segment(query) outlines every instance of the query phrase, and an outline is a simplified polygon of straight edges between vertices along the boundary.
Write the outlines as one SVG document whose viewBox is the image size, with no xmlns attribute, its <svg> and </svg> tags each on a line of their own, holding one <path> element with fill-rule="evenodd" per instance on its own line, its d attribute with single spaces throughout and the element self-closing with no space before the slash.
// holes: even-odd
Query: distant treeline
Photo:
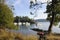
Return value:
<svg viewBox="0 0 60 40">
<path fill-rule="evenodd" d="M 34 20 L 29 18 L 30 17 L 24 16 L 26 17 L 17 16 L 15 17 L 14 18 L 14 22 L 18 23 L 20 22 L 24 23 L 23 22 L 27 23 L 26 22 L 33 24 L 31 23 L 35 23 Z"/>
</svg>

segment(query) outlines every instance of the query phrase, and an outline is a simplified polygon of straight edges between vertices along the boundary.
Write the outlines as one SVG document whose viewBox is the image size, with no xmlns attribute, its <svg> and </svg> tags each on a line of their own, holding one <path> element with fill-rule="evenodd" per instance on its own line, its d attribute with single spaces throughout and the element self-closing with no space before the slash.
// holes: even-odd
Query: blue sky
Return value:
<svg viewBox="0 0 60 40">
<path fill-rule="evenodd" d="M 18 1 L 15 0 L 10 2 L 12 3 L 10 4 L 14 5 L 15 10 L 14 11 L 14 16 L 27 16 L 31 18 L 32 18 L 34 17 L 35 16 L 30 14 L 29 4 L 30 6 L 29 1 L 30 0 L 16 0 Z M 43 8 L 40 8 L 37 12 L 37 16 L 33 19 L 46 19 L 47 15 L 48 14 L 44 14 L 44 11 L 46 11 L 46 4 L 43 4 L 42 7 Z M 42 2 L 46 2 L 48 0 L 41 0 Z M 8 1 L 8 3 L 9 3 L 9 2 Z"/>
</svg>

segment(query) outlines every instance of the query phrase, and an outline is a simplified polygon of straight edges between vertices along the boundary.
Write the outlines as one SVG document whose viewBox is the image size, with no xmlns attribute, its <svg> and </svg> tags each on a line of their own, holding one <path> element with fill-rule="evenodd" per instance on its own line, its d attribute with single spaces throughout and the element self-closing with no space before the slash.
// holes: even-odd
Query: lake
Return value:
<svg viewBox="0 0 60 40">
<path fill-rule="evenodd" d="M 21 28 L 17 31 L 23 34 L 28 35 L 33 34 L 31 35 L 36 35 L 37 32 L 34 31 L 29 28 L 37 28 L 45 30 L 48 30 L 50 23 L 48 22 L 37 22 L 37 27 L 36 24 L 28 25 L 22 25 L 24 26 L 20 25 L 19 28 Z M 60 33 L 60 28 L 57 27 L 59 26 L 53 26 L 52 31 L 54 33 Z"/>
</svg>

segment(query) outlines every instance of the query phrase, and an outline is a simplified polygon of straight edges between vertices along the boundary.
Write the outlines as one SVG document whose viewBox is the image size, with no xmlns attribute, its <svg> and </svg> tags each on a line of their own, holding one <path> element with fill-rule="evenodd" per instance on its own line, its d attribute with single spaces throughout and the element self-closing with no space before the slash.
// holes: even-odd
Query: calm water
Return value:
<svg viewBox="0 0 60 40">
<path fill-rule="evenodd" d="M 26 25 L 21 26 L 20 24 L 20 29 L 17 31 L 20 32 L 23 34 L 30 35 L 31 34 L 36 35 L 36 32 L 31 30 L 30 28 L 37 28 L 45 30 L 48 30 L 49 24 L 51 23 L 47 22 L 39 22 L 38 21 L 37 26 L 34 24 L 28 26 Z M 56 33 L 60 33 L 60 27 L 59 29 L 56 25 L 56 28 L 55 25 L 52 29 L 52 32 Z"/>
</svg>

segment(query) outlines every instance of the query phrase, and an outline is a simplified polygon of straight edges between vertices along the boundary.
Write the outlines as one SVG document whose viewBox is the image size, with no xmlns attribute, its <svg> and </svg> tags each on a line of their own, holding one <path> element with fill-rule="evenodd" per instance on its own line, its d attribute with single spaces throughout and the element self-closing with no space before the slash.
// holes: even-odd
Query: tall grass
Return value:
<svg viewBox="0 0 60 40">
<path fill-rule="evenodd" d="M 0 29 L 0 40 L 38 40 L 38 37 L 33 35 L 25 36 L 23 34 L 14 32 L 9 31 L 5 29 Z"/>
</svg>

